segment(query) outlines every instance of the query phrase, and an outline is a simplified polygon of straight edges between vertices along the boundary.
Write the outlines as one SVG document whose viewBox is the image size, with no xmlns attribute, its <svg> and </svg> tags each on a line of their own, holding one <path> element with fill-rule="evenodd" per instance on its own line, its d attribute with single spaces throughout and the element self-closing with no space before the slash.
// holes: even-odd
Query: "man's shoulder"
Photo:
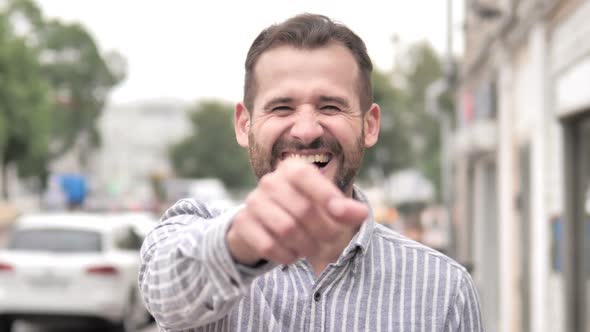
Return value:
<svg viewBox="0 0 590 332">
<path fill-rule="evenodd" d="M 451 258 L 441 252 L 427 246 L 411 239 L 397 232 L 382 225 L 376 224 L 374 235 L 374 240 L 379 241 L 384 241 L 392 244 L 395 250 L 403 250 L 414 253 L 408 257 L 416 257 L 418 260 L 423 262 L 427 260 L 440 264 L 440 268 L 449 268 L 458 270 L 462 274 L 468 274 L 467 270 L 460 264 Z"/>
<path fill-rule="evenodd" d="M 173 218 L 173 217 L 187 215 L 192 216 L 196 216 L 202 219 L 207 219 L 214 218 L 222 212 L 220 210 L 209 206 L 202 202 L 192 198 L 185 198 L 178 201 L 165 211 L 159 221 L 164 221 Z"/>
</svg>

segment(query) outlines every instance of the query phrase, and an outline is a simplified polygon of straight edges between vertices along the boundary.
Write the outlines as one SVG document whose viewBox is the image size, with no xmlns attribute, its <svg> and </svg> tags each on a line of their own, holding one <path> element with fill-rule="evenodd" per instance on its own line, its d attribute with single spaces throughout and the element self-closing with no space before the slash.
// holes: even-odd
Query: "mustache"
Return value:
<svg viewBox="0 0 590 332">
<path fill-rule="evenodd" d="M 277 160 L 280 156 L 281 151 L 288 150 L 292 150 L 296 151 L 299 150 L 320 149 L 324 149 L 333 153 L 334 154 L 340 154 L 342 151 L 342 147 L 336 140 L 332 139 L 328 139 L 324 137 L 319 137 L 315 139 L 315 140 L 308 144 L 304 144 L 303 142 L 295 140 L 288 140 L 284 138 L 280 138 L 273 146 L 271 153 L 273 160 Z"/>
</svg>

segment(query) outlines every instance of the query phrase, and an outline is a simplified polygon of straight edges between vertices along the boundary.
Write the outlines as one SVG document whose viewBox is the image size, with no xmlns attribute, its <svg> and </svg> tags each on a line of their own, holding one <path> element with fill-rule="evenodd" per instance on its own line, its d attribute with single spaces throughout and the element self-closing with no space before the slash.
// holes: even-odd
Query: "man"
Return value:
<svg viewBox="0 0 590 332">
<path fill-rule="evenodd" d="M 163 331 L 483 331 L 478 302 L 471 278 L 462 267 L 443 255 L 376 224 L 364 194 L 352 184 L 362 162 L 364 149 L 375 145 L 379 133 L 380 109 L 372 100 L 371 74 L 372 66 L 363 41 L 349 29 L 323 16 L 303 14 L 264 30 L 254 41 L 247 55 L 244 100 L 235 109 L 235 130 L 238 143 L 248 149 L 252 167 L 259 181 L 242 206 L 223 213 L 212 211 L 195 200 L 181 200 L 164 214 L 161 224 L 147 238 L 143 246 L 140 284 L 145 302 Z"/>
</svg>

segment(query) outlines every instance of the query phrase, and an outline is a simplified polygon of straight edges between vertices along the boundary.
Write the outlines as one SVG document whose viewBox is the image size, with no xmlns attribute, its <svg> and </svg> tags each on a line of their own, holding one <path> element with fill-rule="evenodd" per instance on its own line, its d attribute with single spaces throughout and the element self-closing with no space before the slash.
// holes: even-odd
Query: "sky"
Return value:
<svg viewBox="0 0 590 332">
<path fill-rule="evenodd" d="M 83 24 L 94 37 L 102 53 L 114 50 L 126 57 L 128 65 L 126 79 L 113 89 L 110 96 L 111 103 L 116 104 L 150 100 L 175 100 L 190 102 L 206 98 L 215 98 L 233 102 L 241 101 L 244 71 L 243 64 L 250 44 L 260 31 L 271 24 L 278 23 L 294 15 L 304 12 L 323 14 L 346 25 L 358 34 L 365 42 L 376 68 L 387 71 L 392 69 L 396 49 L 392 40 L 394 35 L 398 36 L 402 46 L 416 41 L 427 40 L 441 53 L 446 52 L 446 0 L 392 0 L 388 1 L 312 0 L 289 1 L 283 0 L 217 1 L 173 0 L 100 0 L 37 0 L 45 16 Z M 463 17 L 463 0 L 453 0 L 453 53 L 462 54 L 461 24 Z"/>
</svg>

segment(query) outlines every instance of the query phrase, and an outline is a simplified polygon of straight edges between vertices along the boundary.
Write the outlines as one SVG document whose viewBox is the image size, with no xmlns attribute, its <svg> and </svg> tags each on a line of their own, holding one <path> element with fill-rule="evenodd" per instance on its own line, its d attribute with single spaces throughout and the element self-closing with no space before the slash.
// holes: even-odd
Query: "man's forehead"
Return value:
<svg viewBox="0 0 590 332">
<path fill-rule="evenodd" d="M 317 94 L 313 94 L 311 98 L 308 98 L 309 101 L 316 103 L 331 103 L 338 104 L 344 106 L 349 106 L 350 102 L 346 96 L 342 96 L 326 94 L 319 93 Z M 289 94 L 280 94 L 276 97 L 270 96 L 265 100 L 261 101 L 266 105 L 285 104 L 294 104 L 302 101 L 301 99 Z"/>
<path fill-rule="evenodd" d="M 331 42 L 321 46 L 310 48 L 298 47 L 287 44 L 283 44 L 272 47 L 264 51 L 254 65 L 254 72 L 258 72 L 262 66 L 263 69 L 269 65 L 292 65 L 292 62 L 287 62 L 281 61 L 285 58 L 295 59 L 298 58 L 304 59 L 313 56 L 319 56 L 323 55 L 328 58 L 339 57 L 340 61 L 348 61 L 350 65 L 349 69 L 358 71 L 358 67 L 353 54 L 346 46 L 338 42 Z M 326 64 L 332 63 L 331 61 Z"/>
<path fill-rule="evenodd" d="M 352 98 L 357 99 L 359 76 L 358 67 L 350 51 L 343 46 L 336 44 L 331 44 L 324 47 L 310 50 L 297 48 L 290 46 L 282 46 L 269 50 L 262 54 L 254 69 L 254 78 L 256 93 L 255 99 L 257 105 L 268 103 L 271 99 L 286 98 L 296 99 L 305 96 L 312 98 L 325 100 L 331 98 L 340 101 L 344 100 L 350 104 L 354 102 Z"/>
</svg>

